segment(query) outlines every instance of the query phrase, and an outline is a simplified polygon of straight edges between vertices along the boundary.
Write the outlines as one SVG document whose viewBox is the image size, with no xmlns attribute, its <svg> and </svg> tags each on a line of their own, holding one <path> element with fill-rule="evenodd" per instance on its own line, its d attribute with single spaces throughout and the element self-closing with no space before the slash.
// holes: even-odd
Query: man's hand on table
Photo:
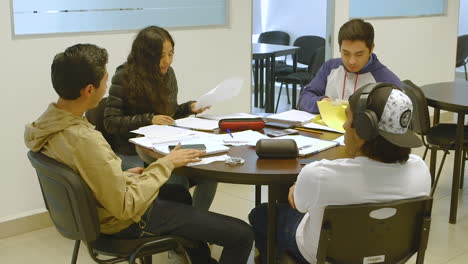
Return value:
<svg viewBox="0 0 468 264">
<path fill-rule="evenodd" d="M 172 162 L 176 168 L 184 166 L 189 163 L 196 162 L 200 161 L 200 157 L 206 153 L 206 151 L 197 150 L 193 149 L 180 149 L 181 147 L 180 142 L 169 154 L 165 156 L 165 158 Z"/>
</svg>

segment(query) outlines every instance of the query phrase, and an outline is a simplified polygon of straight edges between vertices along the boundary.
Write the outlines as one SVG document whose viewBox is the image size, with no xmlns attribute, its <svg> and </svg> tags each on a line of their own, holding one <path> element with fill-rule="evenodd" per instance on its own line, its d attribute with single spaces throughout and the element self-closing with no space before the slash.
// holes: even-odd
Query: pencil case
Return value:
<svg viewBox="0 0 468 264">
<path fill-rule="evenodd" d="M 256 144 L 256 154 L 261 158 L 296 158 L 298 155 L 298 150 L 296 142 L 292 139 L 259 139 Z"/>
<path fill-rule="evenodd" d="M 232 119 L 223 119 L 219 120 L 218 125 L 221 130 L 228 130 L 226 129 L 235 130 L 260 130 L 264 128 L 265 126 L 265 122 L 260 118 L 234 118 Z"/>
</svg>

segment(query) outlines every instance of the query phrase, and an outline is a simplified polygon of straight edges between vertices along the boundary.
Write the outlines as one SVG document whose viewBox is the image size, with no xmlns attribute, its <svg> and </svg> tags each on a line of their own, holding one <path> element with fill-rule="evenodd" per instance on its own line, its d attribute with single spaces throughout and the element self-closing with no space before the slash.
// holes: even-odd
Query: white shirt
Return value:
<svg viewBox="0 0 468 264">
<path fill-rule="evenodd" d="M 300 212 L 306 212 L 296 231 L 296 239 L 299 250 L 306 260 L 312 263 L 316 263 L 316 256 L 324 208 L 328 205 L 340 205 L 390 201 L 429 195 L 431 179 L 429 170 L 425 162 L 418 156 L 411 154 L 409 160 L 404 164 L 397 163 L 389 164 L 372 160 L 366 157 L 359 157 L 352 159 L 323 160 L 311 163 L 304 167 L 298 177 L 294 194 L 295 205 Z"/>
</svg>

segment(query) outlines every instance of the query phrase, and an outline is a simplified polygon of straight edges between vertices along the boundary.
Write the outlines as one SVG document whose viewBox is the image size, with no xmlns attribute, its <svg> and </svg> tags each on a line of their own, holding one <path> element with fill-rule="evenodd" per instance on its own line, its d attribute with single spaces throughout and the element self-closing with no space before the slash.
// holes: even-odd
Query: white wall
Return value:
<svg viewBox="0 0 468 264">
<path fill-rule="evenodd" d="M 460 4 L 459 21 L 458 35 L 463 35 L 468 34 L 468 0 L 460 0 Z"/>
<path fill-rule="evenodd" d="M 93 43 L 106 48 L 111 56 L 108 66 L 109 73 L 113 73 L 118 65 L 124 62 L 136 32 L 118 32 L 54 35 L 16 38 L 12 37 L 10 16 L 11 10 L 10 1 L 0 1 L 0 73 L 0 80 L 3 99 L 0 108 L 2 115 L 2 137 L 0 166 L 2 169 L 0 199 L 0 222 L 44 211 L 44 205 L 35 173 L 26 157 L 27 149 L 24 145 L 23 138 L 24 125 L 36 119 L 45 109 L 47 104 L 57 99 L 50 82 L 50 66 L 53 56 L 67 47 L 77 43 Z M 210 89 L 225 78 L 231 76 L 241 76 L 245 78 L 244 88 L 239 96 L 219 106 L 213 106 L 212 112 L 250 111 L 250 92 L 251 24 L 251 0 L 232 0 L 230 4 L 230 24 L 225 27 L 169 29 L 176 42 L 174 67 L 178 78 L 179 88 L 179 101 L 193 99 Z"/>
<path fill-rule="evenodd" d="M 268 0 L 253 0 L 254 4 L 253 10 L 254 22 L 254 33 L 258 34 L 262 32 L 278 30 L 287 32 L 291 38 L 290 44 L 292 45 L 295 39 L 302 35 L 315 35 L 325 37 L 326 31 L 326 1 L 322 0 L 292 0 L 288 1 Z M 261 21 L 254 19 L 261 17 Z"/>
<path fill-rule="evenodd" d="M 419 85 L 440 82 L 453 81 L 455 72 L 456 41 L 458 34 L 459 8 L 459 1 L 453 0 L 448 1 L 447 15 L 424 17 L 376 19 L 368 20 L 374 26 L 375 32 L 375 52 L 383 64 L 388 67 L 399 76 L 401 80 L 409 79 Z M 337 42 L 337 36 L 340 26 L 349 19 L 349 0 L 335 0 L 335 42 Z M 340 57 L 338 44 L 334 42 L 334 57 Z"/>
</svg>

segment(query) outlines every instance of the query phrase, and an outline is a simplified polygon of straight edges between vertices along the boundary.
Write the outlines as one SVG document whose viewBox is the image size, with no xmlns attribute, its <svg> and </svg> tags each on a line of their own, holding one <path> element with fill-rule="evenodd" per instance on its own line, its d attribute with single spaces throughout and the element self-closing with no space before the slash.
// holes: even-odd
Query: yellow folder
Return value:
<svg viewBox="0 0 468 264">
<path fill-rule="evenodd" d="M 348 101 L 332 101 L 334 102 L 326 101 L 317 102 L 320 113 L 321 119 L 327 126 L 343 132 L 344 132 L 343 124 L 344 124 L 347 118 L 346 117 L 345 110 L 348 104 Z"/>
</svg>

